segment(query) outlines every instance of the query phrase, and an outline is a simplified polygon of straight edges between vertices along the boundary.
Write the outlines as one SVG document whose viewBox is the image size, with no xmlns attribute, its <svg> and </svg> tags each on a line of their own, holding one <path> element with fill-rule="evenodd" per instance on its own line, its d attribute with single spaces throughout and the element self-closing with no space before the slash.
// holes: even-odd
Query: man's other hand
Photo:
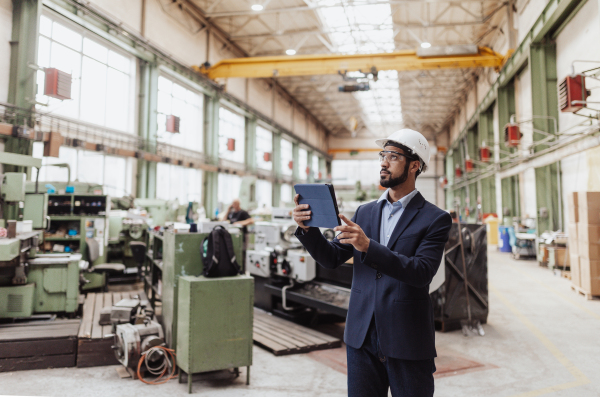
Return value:
<svg viewBox="0 0 600 397">
<path fill-rule="evenodd" d="M 337 237 L 340 243 L 353 245 L 355 249 L 361 252 L 367 252 L 369 246 L 370 240 L 366 235 L 360 226 L 350 220 L 346 217 L 340 213 L 339 218 L 347 225 L 338 226 L 334 228 L 334 231 L 339 231 L 341 232 Z"/>
<path fill-rule="evenodd" d="M 311 219 L 311 211 L 307 209 L 310 209 L 308 204 L 299 205 L 299 193 L 294 197 L 294 201 L 296 205 L 293 211 L 293 218 L 297 225 L 305 231 L 306 231 L 310 228 L 304 225 L 304 221 Z"/>
</svg>

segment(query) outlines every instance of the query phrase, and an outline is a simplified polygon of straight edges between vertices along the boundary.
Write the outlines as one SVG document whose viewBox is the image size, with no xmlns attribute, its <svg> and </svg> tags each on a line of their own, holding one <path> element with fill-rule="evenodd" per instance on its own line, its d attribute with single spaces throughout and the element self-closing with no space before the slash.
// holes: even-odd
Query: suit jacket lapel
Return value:
<svg viewBox="0 0 600 397">
<path fill-rule="evenodd" d="M 411 200 L 405 209 L 393 231 L 387 246 L 389 248 L 391 248 L 395 242 L 400 236 L 416 215 L 422 207 L 425 201 L 423 197 L 420 193 L 417 193 Z"/>
<path fill-rule="evenodd" d="M 370 238 L 378 242 L 380 241 L 380 235 L 381 219 L 383 206 L 385 205 L 385 201 L 383 200 L 374 206 L 373 205 L 371 217 L 374 221 L 372 224 L 371 234 Z"/>
</svg>

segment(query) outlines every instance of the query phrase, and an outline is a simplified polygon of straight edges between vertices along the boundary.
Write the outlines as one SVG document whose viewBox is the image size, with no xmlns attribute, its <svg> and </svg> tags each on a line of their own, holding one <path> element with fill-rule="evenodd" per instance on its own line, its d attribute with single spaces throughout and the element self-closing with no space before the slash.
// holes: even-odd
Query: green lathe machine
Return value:
<svg viewBox="0 0 600 397">
<path fill-rule="evenodd" d="M 2 211 L 0 241 L 0 318 L 30 317 L 35 313 L 55 313 L 60 312 L 72 314 L 77 310 L 79 286 L 79 262 L 82 256 L 69 254 L 51 255 L 38 255 L 38 246 L 42 236 L 42 231 L 33 228 L 45 228 L 47 224 L 46 212 L 48 195 L 36 192 L 26 195 L 25 182 L 26 174 L 22 172 L 6 172 L 0 176 L 0 207 Z M 20 167 L 41 167 L 41 160 L 32 157 L 10 153 L 2 153 L 0 163 Z"/>
</svg>

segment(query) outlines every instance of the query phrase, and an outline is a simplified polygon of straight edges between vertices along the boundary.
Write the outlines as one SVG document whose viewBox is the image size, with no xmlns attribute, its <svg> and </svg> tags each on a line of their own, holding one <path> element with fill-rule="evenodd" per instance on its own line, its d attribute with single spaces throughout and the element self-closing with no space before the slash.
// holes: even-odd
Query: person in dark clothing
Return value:
<svg viewBox="0 0 600 397">
<path fill-rule="evenodd" d="M 247 211 L 241 209 L 239 199 L 235 199 L 228 208 L 226 214 L 227 214 L 226 218 L 230 221 L 231 224 L 241 227 L 244 233 L 248 232 L 247 231 L 247 226 L 253 224 L 254 220 Z"/>
<path fill-rule="evenodd" d="M 340 214 L 340 219 L 346 224 L 333 229 L 341 232 L 332 242 L 328 241 L 316 227 L 310 227 L 303 225 L 312 215 L 309 204 L 299 204 L 299 195 L 295 197 L 294 219 L 298 225 L 295 235 L 319 265 L 333 270 L 353 257 L 353 278 L 344 337 L 347 350 L 348 397 L 387 397 L 390 389 L 393 397 L 433 397 L 436 349 L 433 309 L 429 295 L 429 286 L 440 265 L 452 223 L 451 215 L 429 202 L 416 190 L 415 180 L 419 174 L 426 171 L 430 159 L 428 142 L 422 134 L 413 130 L 403 129 L 375 142 L 383 149 L 379 154 L 381 186 L 388 188 L 378 200 L 360 206 L 351 220 Z"/>
</svg>

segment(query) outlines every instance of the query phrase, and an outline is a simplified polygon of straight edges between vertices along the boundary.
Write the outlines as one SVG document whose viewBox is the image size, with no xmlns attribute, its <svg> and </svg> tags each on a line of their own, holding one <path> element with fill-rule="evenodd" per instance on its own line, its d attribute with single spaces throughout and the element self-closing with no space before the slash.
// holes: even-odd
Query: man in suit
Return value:
<svg viewBox="0 0 600 397">
<path fill-rule="evenodd" d="M 342 233 L 329 243 L 317 228 L 305 226 L 303 222 L 311 218 L 309 205 L 298 205 L 299 195 L 295 197 L 296 206 L 292 214 L 298 225 L 296 236 L 320 266 L 335 268 L 353 257 L 353 280 L 344 338 L 347 348 L 348 382 L 348 396 L 353 397 L 387 396 L 389 387 L 394 397 L 433 397 L 436 350 L 433 311 L 429 296 L 429 285 L 439 267 L 452 223 L 450 215 L 427 201 L 414 187 L 418 175 L 426 170 L 429 162 L 429 147 L 426 139 L 418 132 L 403 128 L 387 138 L 375 141 L 383 149 L 380 153 L 380 185 L 388 188 L 379 200 L 359 206 L 351 221 L 340 215 L 345 224 L 334 229 Z"/>
</svg>

